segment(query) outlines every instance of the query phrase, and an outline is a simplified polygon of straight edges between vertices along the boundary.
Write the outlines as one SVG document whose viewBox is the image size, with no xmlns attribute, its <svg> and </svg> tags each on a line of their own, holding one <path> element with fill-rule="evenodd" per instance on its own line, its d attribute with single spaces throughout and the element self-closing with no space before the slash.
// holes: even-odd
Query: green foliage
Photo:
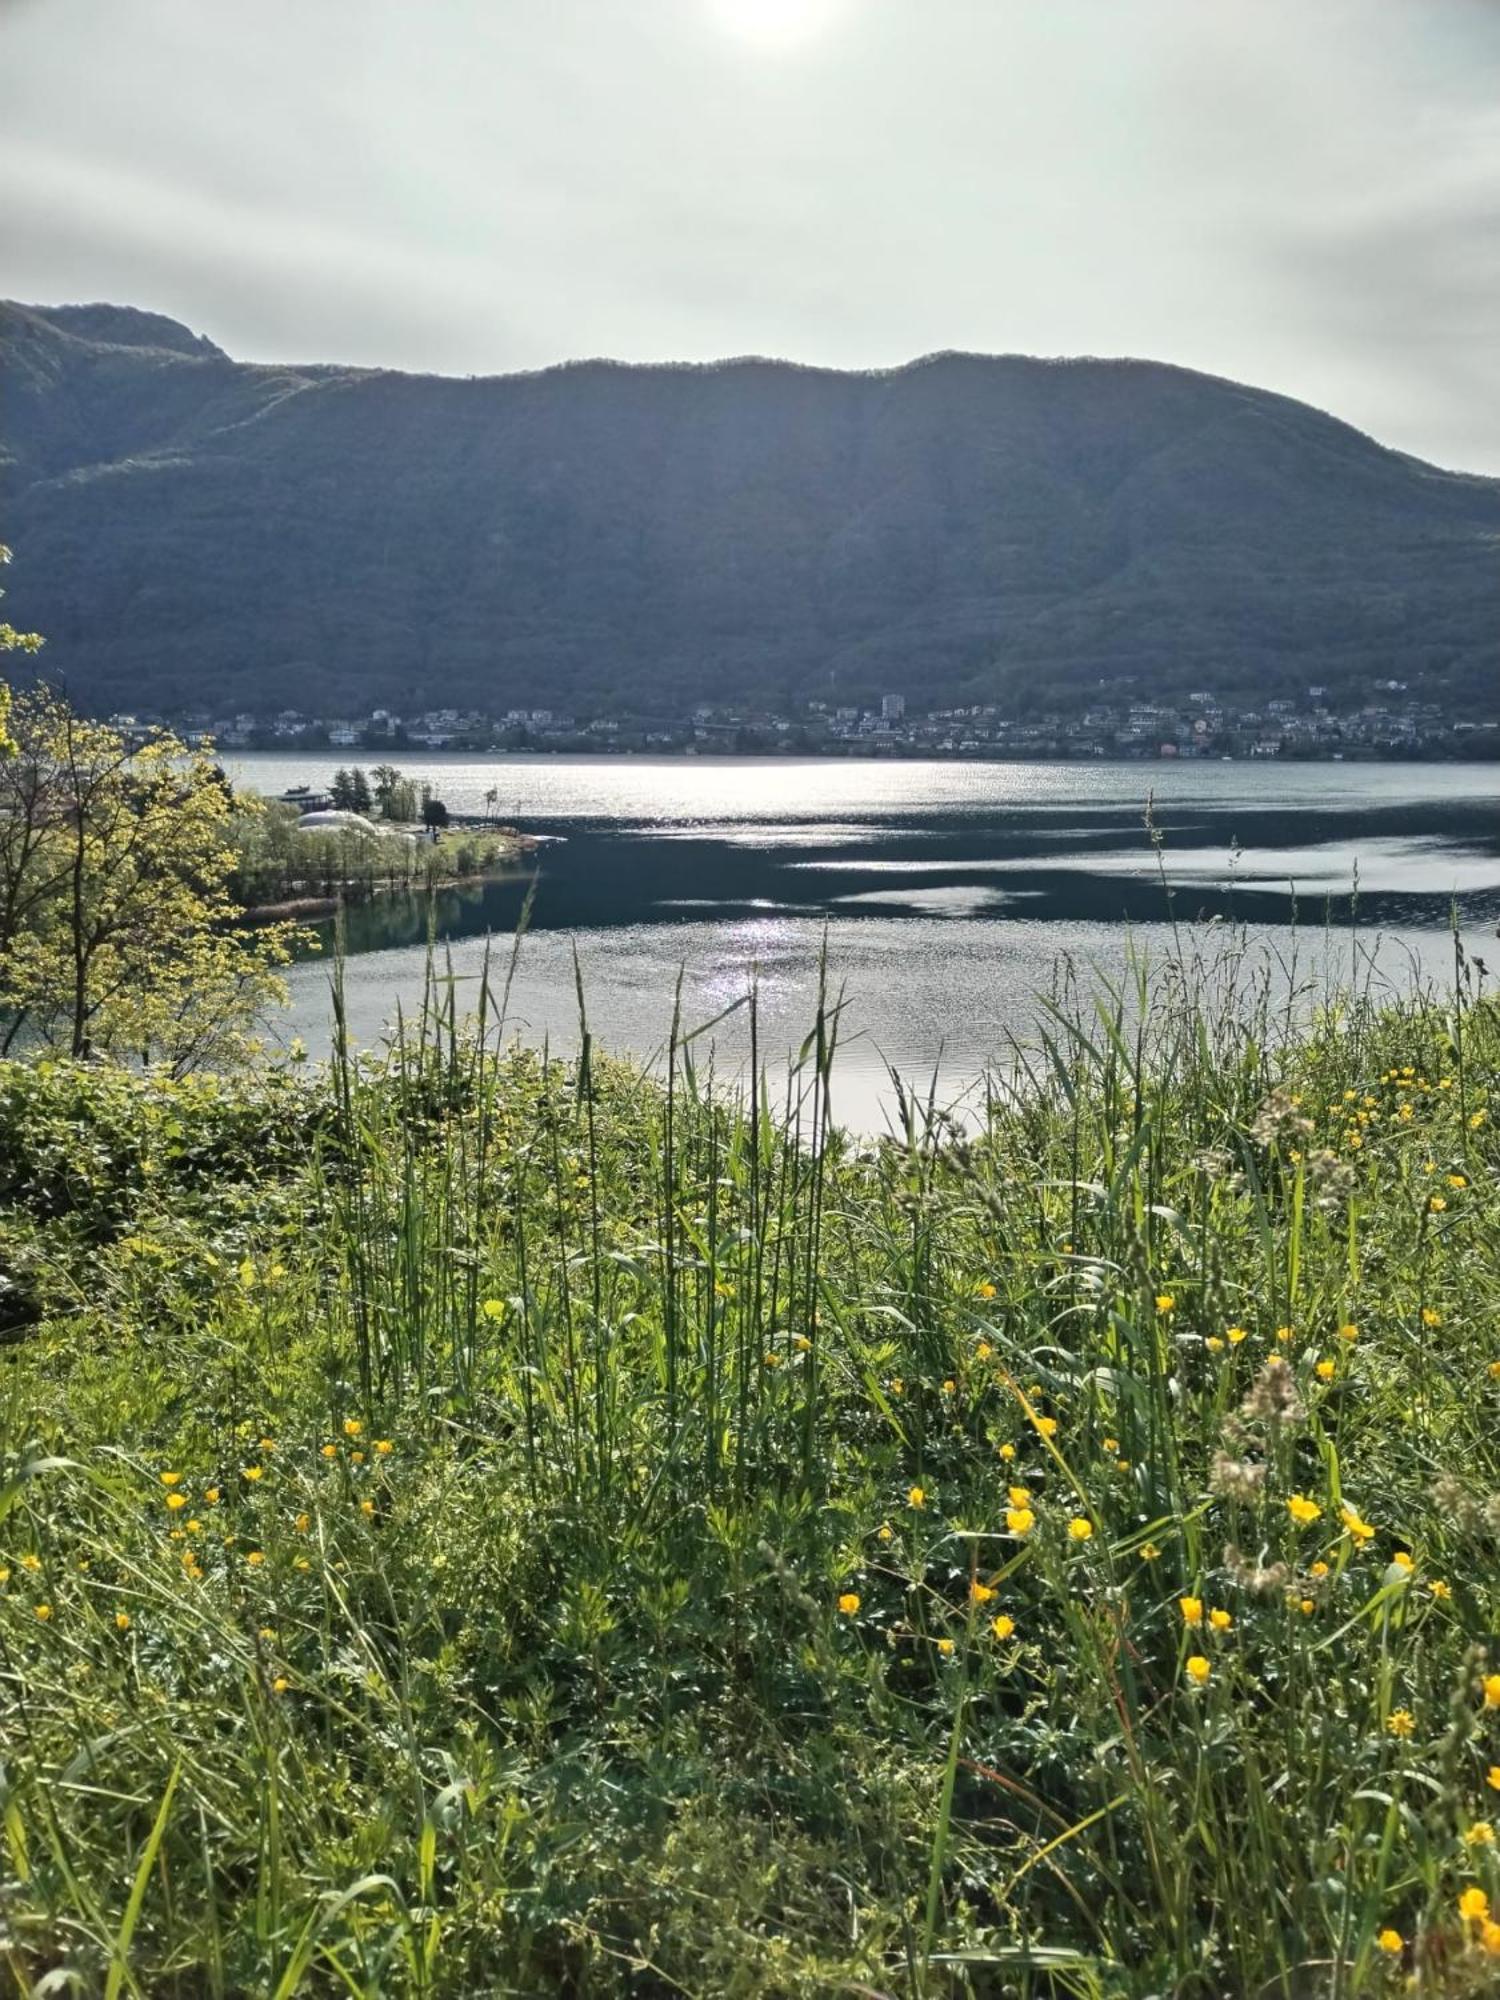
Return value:
<svg viewBox="0 0 1500 2000">
<path fill-rule="evenodd" d="M 250 909 L 308 899 L 354 903 L 384 892 L 429 891 L 447 883 L 472 878 L 517 859 L 518 845 L 510 835 L 455 832 L 433 839 L 346 827 L 324 829 L 299 827 L 297 809 L 246 794 L 231 829 L 235 855 L 226 883 L 235 901 Z M 415 815 L 416 791 L 408 785 Z"/>
<path fill-rule="evenodd" d="M 1152 363 L 939 356 L 893 371 L 851 376 L 750 359 L 695 369 L 593 363 L 487 382 L 237 365 L 153 324 L 122 345 L 118 321 L 1 310 L 10 532 L 25 555 L 25 610 L 52 635 L 76 694 L 99 707 L 295 709 L 325 715 L 427 704 L 680 716 L 699 700 L 785 707 L 803 697 L 856 701 L 898 689 L 921 701 L 1054 706 L 1131 680 L 1142 698 L 1209 688 L 1223 694 L 1305 697 L 1309 682 L 1343 695 L 1393 676 L 1487 715 L 1500 673 L 1500 608 L 1494 556 L 1500 484 L 1425 467 L 1292 400 Z M 152 616 L 129 616 L 141 575 L 152 576 Z"/>
<path fill-rule="evenodd" d="M 229 832 L 238 807 L 209 758 L 163 732 L 136 746 L 112 728 L 85 721 L 45 688 L 25 692 L 9 711 L 14 748 L 0 762 L 0 1053 L 31 1046 L 159 1061 L 176 1070 L 240 1060 L 255 1049 L 254 1030 L 265 1008 L 283 995 L 273 969 L 288 958 L 296 935 L 283 925 L 249 935 L 232 928 L 240 912 L 225 886 L 235 856 Z"/>
<path fill-rule="evenodd" d="M 1097 997 L 1064 992 L 1045 1036 L 963 1131 L 909 1103 L 889 1141 L 854 1146 L 829 1119 L 837 1008 L 825 1007 L 786 1091 L 711 1092 L 686 1034 L 656 1083 L 586 1050 L 572 1068 L 502 1047 L 493 1016 L 468 1033 L 435 980 L 424 1019 L 385 1056 L 306 1076 L 176 1084 L 65 1065 L 0 1070 L 0 1263 L 22 1245 L 48 1287 L 6 1362 L 0 1540 L 7 1967 L 20 1992 L 50 1973 L 89 1992 L 117 1973 L 140 1993 L 883 1993 L 1077 1996 L 1489 1992 L 1488 1930 L 1458 1910 L 1466 1888 L 1500 1903 L 1489 1816 L 1500 1759 L 1497 1617 L 1500 1022 L 1461 962 L 1453 996 L 1327 1005 L 1304 1033 L 1234 951 Z"/>
</svg>

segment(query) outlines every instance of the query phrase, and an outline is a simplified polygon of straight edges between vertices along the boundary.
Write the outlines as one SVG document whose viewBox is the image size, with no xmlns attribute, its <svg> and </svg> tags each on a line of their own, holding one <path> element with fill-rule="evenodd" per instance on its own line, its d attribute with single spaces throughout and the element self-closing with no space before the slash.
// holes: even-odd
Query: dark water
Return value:
<svg viewBox="0 0 1500 2000">
<path fill-rule="evenodd" d="M 914 1075 L 940 1067 L 944 1091 L 959 1092 L 1031 1022 L 1060 961 L 1117 971 L 1128 946 L 1165 952 L 1171 919 L 1209 947 L 1218 927 L 1243 926 L 1309 978 L 1408 977 L 1451 967 L 1450 911 L 1456 909 L 1471 949 L 1500 961 L 1500 771 L 1495 766 L 1237 765 L 938 765 L 748 760 L 435 759 L 420 768 L 455 809 L 480 811 L 486 789 L 498 785 L 500 817 L 544 837 L 533 866 L 426 898 L 378 900 L 350 912 L 348 990 L 353 1029 L 366 1039 L 420 990 L 429 920 L 448 949 L 462 996 L 475 991 L 487 934 L 508 942 L 535 874 L 532 919 L 513 990 L 513 1018 L 521 1033 L 565 1047 L 577 1037 L 572 952 L 579 951 L 594 1031 L 605 1044 L 650 1057 L 666 1037 L 679 969 L 687 1019 L 707 1019 L 758 982 L 768 1050 L 795 1048 L 812 1014 L 821 953 L 850 996 L 839 1081 L 842 1113 L 857 1125 L 880 1122 L 887 1061 Z M 315 1046 L 326 1041 L 326 971 L 297 967 L 292 1027 Z M 244 758 L 240 775 L 266 790 L 326 778 L 334 761 Z M 725 1063 L 743 1054 L 735 1022 L 717 1036 Z M 1155 845 L 1144 822 L 1147 789 L 1154 789 Z"/>
</svg>

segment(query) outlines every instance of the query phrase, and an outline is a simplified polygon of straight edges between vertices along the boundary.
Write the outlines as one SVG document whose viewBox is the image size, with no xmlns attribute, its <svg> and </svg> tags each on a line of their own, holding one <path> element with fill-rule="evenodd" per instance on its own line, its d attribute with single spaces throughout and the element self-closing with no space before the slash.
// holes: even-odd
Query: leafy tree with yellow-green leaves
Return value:
<svg viewBox="0 0 1500 2000">
<path fill-rule="evenodd" d="M 284 924 L 250 932 L 235 928 L 241 913 L 226 885 L 237 855 L 232 837 L 236 815 L 259 809 L 256 801 L 237 799 L 208 755 L 161 731 L 137 745 L 112 728 L 76 715 L 59 695 L 41 688 L 7 697 L 6 752 L 0 759 L 0 1055 L 38 1048 L 75 1058 L 109 1056 L 162 1064 L 174 1073 L 242 1060 L 254 1052 L 257 1023 L 284 991 L 275 969 L 289 957 L 295 932 Z"/>
</svg>

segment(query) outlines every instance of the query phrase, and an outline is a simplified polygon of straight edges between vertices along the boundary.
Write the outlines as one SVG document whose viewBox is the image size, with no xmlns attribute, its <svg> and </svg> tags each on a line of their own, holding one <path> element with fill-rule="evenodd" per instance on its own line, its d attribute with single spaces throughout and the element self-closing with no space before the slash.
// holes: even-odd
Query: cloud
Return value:
<svg viewBox="0 0 1500 2000">
<path fill-rule="evenodd" d="M 432 0 L 419 10 L 392 0 L 261 0 L 255 9 L 208 8 L 193 0 L 36 0 L 0 11 L 0 58 L 6 69 L 7 290 L 42 300 L 105 296 L 174 313 L 240 355 L 484 372 L 603 352 L 640 360 L 763 351 L 836 366 L 886 365 L 940 347 L 1152 355 L 1302 395 L 1409 451 L 1500 472 L 1500 10 L 1473 0 L 1130 0 L 838 0 L 817 32 L 759 39 L 727 29 L 723 0 Z"/>
</svg>

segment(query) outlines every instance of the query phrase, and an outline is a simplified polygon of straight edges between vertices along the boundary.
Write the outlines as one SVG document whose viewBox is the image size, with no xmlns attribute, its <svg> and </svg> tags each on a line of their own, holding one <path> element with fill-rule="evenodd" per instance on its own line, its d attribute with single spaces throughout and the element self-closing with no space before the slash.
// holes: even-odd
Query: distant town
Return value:
<svg viewBox="0 0 1500 2000">
<path fill-rule="evenodd" d="M 1251 706 L 1201 690 L 1167 700 L 1127 699 L 1117 690 L 1063 710 L 1017 715 L 994 703 L 919 711 L 897 692 L 866 706 L 811 700 L 793 712 L 703 703 L 680 717 L 578 716 L 543 707 L 511 708 L 498 716 L 443 707 L 405 715 L 380 707 L 363 716 L 316 717 L 288 709 L 274 715 L 188 713 L 170 721 L 191 742 L 211 740 L 223 749 L 497 752 L 823 755 L 1040 760 L 1227 758 L 1354 759 L 1500 758 L 1500 704 L 1488 715 L 1459 715 L 1396 680 L 1383 680 L 1335 703 L 1328 689 L 1312 684 L 1301 698 L 1277 698 Z M 122 729 L 144 731 L 165 718 L 119 714 L 110 719 Z"/>
</svg>

